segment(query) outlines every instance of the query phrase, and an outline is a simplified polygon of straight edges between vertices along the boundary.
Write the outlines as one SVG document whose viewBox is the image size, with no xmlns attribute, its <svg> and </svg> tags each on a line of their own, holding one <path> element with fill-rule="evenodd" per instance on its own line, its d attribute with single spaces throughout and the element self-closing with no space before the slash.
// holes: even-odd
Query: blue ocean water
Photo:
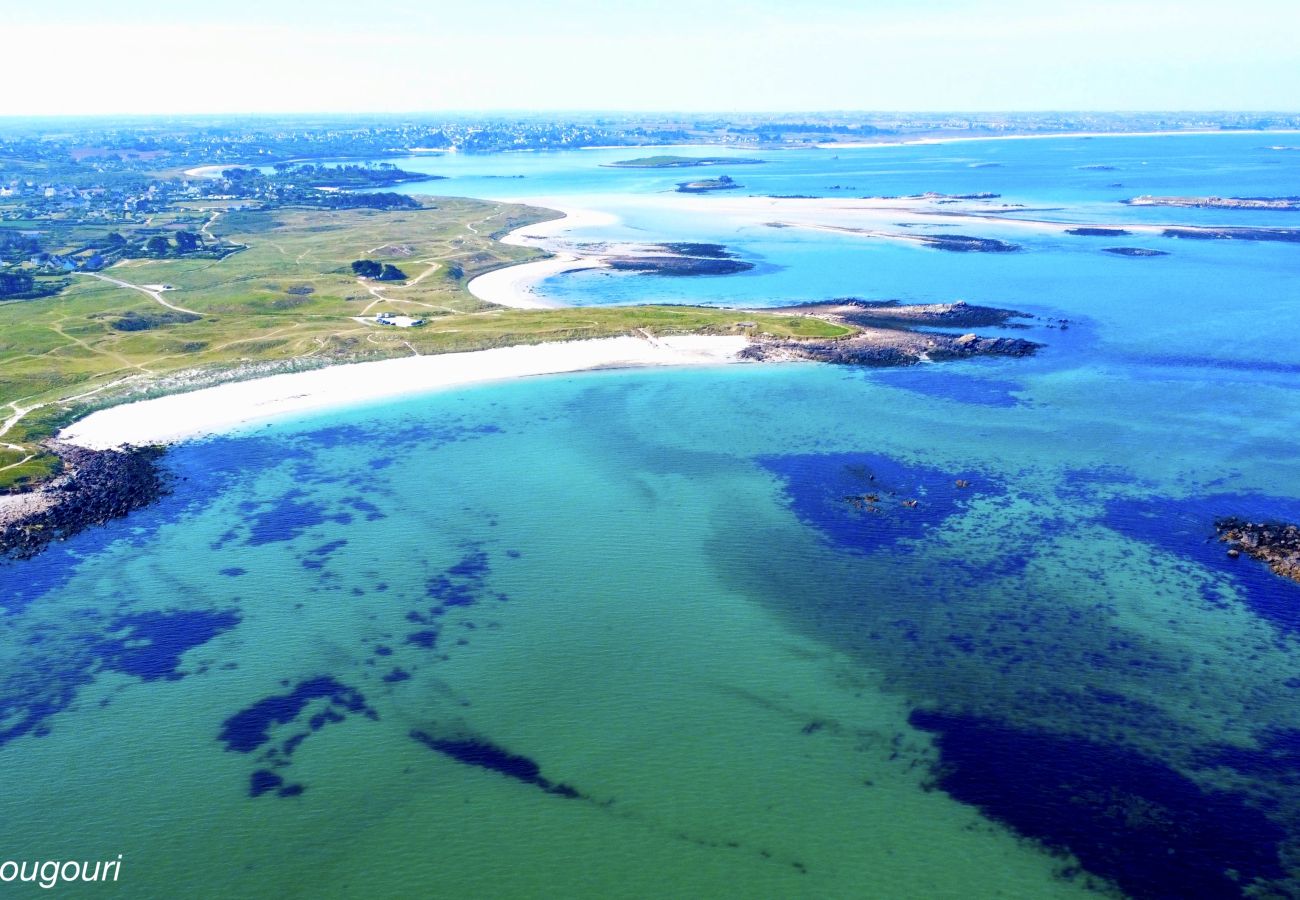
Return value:
<svg viewBox="0 0 1300 900">
<path fill-rule="evenodd" d="M 763 263 L 750 273 L 715 279 L 557 277 L 543 289 L 564 302 L 779 303 L 841 296 L 989 302 L 1034 314 L 1017 333 L 1047 345 L 1037 357 L 865 371 L 808 364 L 585 374 L 474 388 L 284 422 L 172 450 L 178 490 L 159 504 L 0 571 L 0 759 L 8 776 L 0 823 L 4 858 L 125 858 L 120 888 L 126 896 L 741 896 L 1040 897 L 1113 891 L 1135 897 L 1288 896 L 1300 880 L 1300 588 L 1247 559 L 1229 559 L 1213 536 L 1217 515 L 1300 521 L 1299 246 L 1148 239 L 1170 256 L 1132 259 L 1100 253 L 1098 239 L 1047 237 L 992 224 L 979 235 L 1015 234 L 1020 254 L 960 254 L 793 229 L 759 233 L 637 202 L 684 176 L 600 168 L 627 150 L 422 159 L 444 194 L 564 197 L 620 215 L 621 224 L 583 237 L 719 241 Z M 867 194 L 987 190 L 1060 210 L 1061 221 L 1153 221 L 1114 200 L 1135 193 L 1291 195 L 1300 154 L 1262 149 L 1274 137 L 1234 136 L 1020 141 L 758 154 L 771 162 L 736 170 L 748 191 L 813 194 L 839 182 Z M 1229 224 L 1276 225 L 1283 217 L 1240 212 Z M 1182 222 L 1210 221 L 1210 212 L 1180 210 Z"/>
</svg>

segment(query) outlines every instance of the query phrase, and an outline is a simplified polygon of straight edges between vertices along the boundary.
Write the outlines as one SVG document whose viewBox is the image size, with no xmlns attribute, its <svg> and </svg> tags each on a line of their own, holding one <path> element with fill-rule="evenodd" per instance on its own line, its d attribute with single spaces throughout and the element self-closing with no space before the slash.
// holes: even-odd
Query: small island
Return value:
<svg viewBox="0 0 1300 900">
<path fill-rule="evenodd" d="M 676 189 L 677 192 L 688 193 L 703 193 L 737 189 L 743 187 L 729 176 L 724 175 L 714 179 L 704 179 L 695 181 L 679 183 Z"/>
<path fill-rule="evenodd" d="M 944 234 L 940 235 L 914 235 L 913 239 L 933 248 L 953 252 L 993 252 L 998 253 L 1015 252 L 1021 249 L 1020 245 L 995 239 L 956 234 Z"/>
<path fill-rule="evenodd" d="M 733 157 L 690 157 L 667 155 L 659 155 L 603 164 L 603 167 L 619 168 L 652 169 L 682 168 L 725 165 L 745 165 L 764 164 L 765 160 L 753 158 Z"/>
<path fill-rule="evenodd" d="M 1074 236 L 1105 237 L 1112 237 L 1129 236 L 1131 232 L 1122 228 L 1102 227 L 1086 226 L 1066 229 L 1065 233 Z"/>
<path fill-rule="evenodd" d="M 1128 257 L 1156 257 L 1169 255 L 1168 251 L 1146 248 L 1124 247 L 1110 247 L 1108 248 L 1103 248 L 1103 252 Z"/>
<path fill-rule="evenodd" d="M 966 327 L 970 324 L 1005 325 L 1010 319 L 1026 315 L 1012 310 L 974 306 L 959 302 L 948 304 L 899 304 L 892 302 L 874 303 L 851 299 L 793 306 L 778 311 L 810 315 L 853 328 L 853 333 L 841 337 L 821 339 L 786 339 L 766 338 L 758 339 L 741 353 L 743 358 L 761 361 L 802 360 L 866 367 L 897 367 L 929 362 L 985 356 L 1023 357 L 1033 355 L 1042 345 L 1021 338 L 980 336 L 973 333 L 955 334 L 918 329 L 924 325 Z"/>
</svg>

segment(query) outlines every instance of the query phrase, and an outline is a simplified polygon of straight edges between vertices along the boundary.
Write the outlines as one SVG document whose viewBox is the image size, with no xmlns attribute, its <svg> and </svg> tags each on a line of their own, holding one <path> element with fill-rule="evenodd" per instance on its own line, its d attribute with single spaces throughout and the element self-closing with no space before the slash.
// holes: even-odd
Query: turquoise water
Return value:
<svg viewBox="0 0 1300 900">
<path fill-rule="evenodd" d="M 836 295 L 995 302 L 1042 316 L 1020 334 L 1049 345 L 1038 357 L 871 371 L 805 365 L 583 374 L 441 393 L 299 420 L 176 448 L 168 457 L 178 490 L 160 504 L 0 571 L 6 612 L 0 644 L 0 845 L 4 859 L 122 858 L 121 896 L 474 896 L 1051 897 L 1110 890 L 1137 897 L 1240 896 L 1256 881 L 1285 897 L 1300 877 L 1300 589 L 1212 541 L 1216 515 L 1300 520 L 1298 247 L 1235 242 L 1176 243 L 1168 258 L 1110 258 L 1085 240 L 1023 236 L 1024 253 L 987 257 L 850 241 L 828 234 L 737 235 L 726 221 L 640 221 L 632 199 L 618 228 L 652 227 L 664 239 L 707 238 L 762 252 L 773 268 L 725 279 L 554 279 L 545 290 L 573 301 L 818 299 Z M 1111 176 L 1057 162 L 1111 147 L 1107 159 L 1144 160 L 1173 193 L 1294 194 L 1268 170 L 1260 136 L 983 144 L 857 151 L 923 182 L 897 191 L 954 190 L 985 176 L 1067 208 L 1098 201 L 1048 173 Z M 595 179 L 650 176 L 591 168 L 596 152 L 424 161 L 490 175 L 518 167 L 553 196 Z M 869 492 L 881 497 L 874 514 L 843 499 Z M 810 166 L 829 151 L 797 151 L 789 166 Z M 88 896 L 110 887 L 57 888 Z"/>
</svg>

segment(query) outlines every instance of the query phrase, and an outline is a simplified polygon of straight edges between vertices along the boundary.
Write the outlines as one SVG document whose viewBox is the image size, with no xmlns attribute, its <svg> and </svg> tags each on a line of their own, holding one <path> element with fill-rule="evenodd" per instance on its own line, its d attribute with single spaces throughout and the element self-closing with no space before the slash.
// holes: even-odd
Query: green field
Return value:
<svg viewBox="0 0 1300 900">
<path fill-rule="evenodd" d="M 498 243 L 496 235 L 553 216 L 550 210 L 465 199 L 435 199 L 419 209 L 326 211 L 315 209 L 234 210 L 176 209 L 169 221 L 206 222 L 210 234 L 248 247 L 223 259 L 130 260 L 95 275 L 74 273 L 72 285 L 56 297 L 0 304 L 0 421 L 16 417 L 0 439 L 0 489 L 23 488 L 55 471 L 59 460 L 39 445 L 62 425 L 93 408 L 138 395 L 143 385 L 160 391 L 179 388 L 175 373 L 197 370 L 207 379 L 253 373 L 258 364 L 309 365 L 633 333 L 742 333 L 735 311 L 675 306 L 515 311 L 482 303 L 466 291 L 467 281 L 488 270 L 538 257 L 538 251 Z M 828 337 L 847 330 L 810 317 L 746 312 L 754 331 L 780 336 Z M 349 269 L 357 258 L 391 263 L 407 274 L 406 282 L 362 282 Z M 387 310 L 424 317 L 424 328 L 378 328 L 354 318 Z M 172 285 L 156 298 L 133 286 Z"/>
</svg>

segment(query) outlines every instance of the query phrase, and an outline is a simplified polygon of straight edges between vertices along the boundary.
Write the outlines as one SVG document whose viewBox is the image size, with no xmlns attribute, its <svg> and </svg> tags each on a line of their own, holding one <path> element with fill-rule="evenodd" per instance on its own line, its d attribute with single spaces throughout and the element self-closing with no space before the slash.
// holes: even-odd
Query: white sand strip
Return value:
<svg viewBox="0 0 1300 900">
<path fill-rule="evenodd" d="M 323 410 L 384 401 L 455 386 L 531 376 L 611 368 L 714 365 L 736 362 L 748 339 L 738 336 L 682 336 L 648 339 L 625 337 L 516 346 L 469 352 L 403 358 L 344 365 L 232 383 L 112 407 L 94 413 L 64 429 L 58 439 L 94 450 L 130 444 L 168 443 L 237 430 L 249 425 Z"/>
<path fill-rule="evenodd" d="M 599 211 L 567 208 L 560 210 L 564 217 L 515 229 L 501 239 L 502 243 L 548 250 L 555 255 L 549 258 L 495 270 L 469 281 L 467 288 L 472 295 L 483 301 L 513 308 L 534 309 L 556 308 L 562 304 L 546 301 L 537 295 L 535 286 L 548 277 L 568 271 L 596 267 L 603 264 L 599 254 L 583 254 L 552 249 L 549 244 L 558 235 L 580 228 L 606 226 L 617 223 L 615 216 Z M 546 198 L 527 200 L 534 205 L 558 208 Z"/>
</svg>

